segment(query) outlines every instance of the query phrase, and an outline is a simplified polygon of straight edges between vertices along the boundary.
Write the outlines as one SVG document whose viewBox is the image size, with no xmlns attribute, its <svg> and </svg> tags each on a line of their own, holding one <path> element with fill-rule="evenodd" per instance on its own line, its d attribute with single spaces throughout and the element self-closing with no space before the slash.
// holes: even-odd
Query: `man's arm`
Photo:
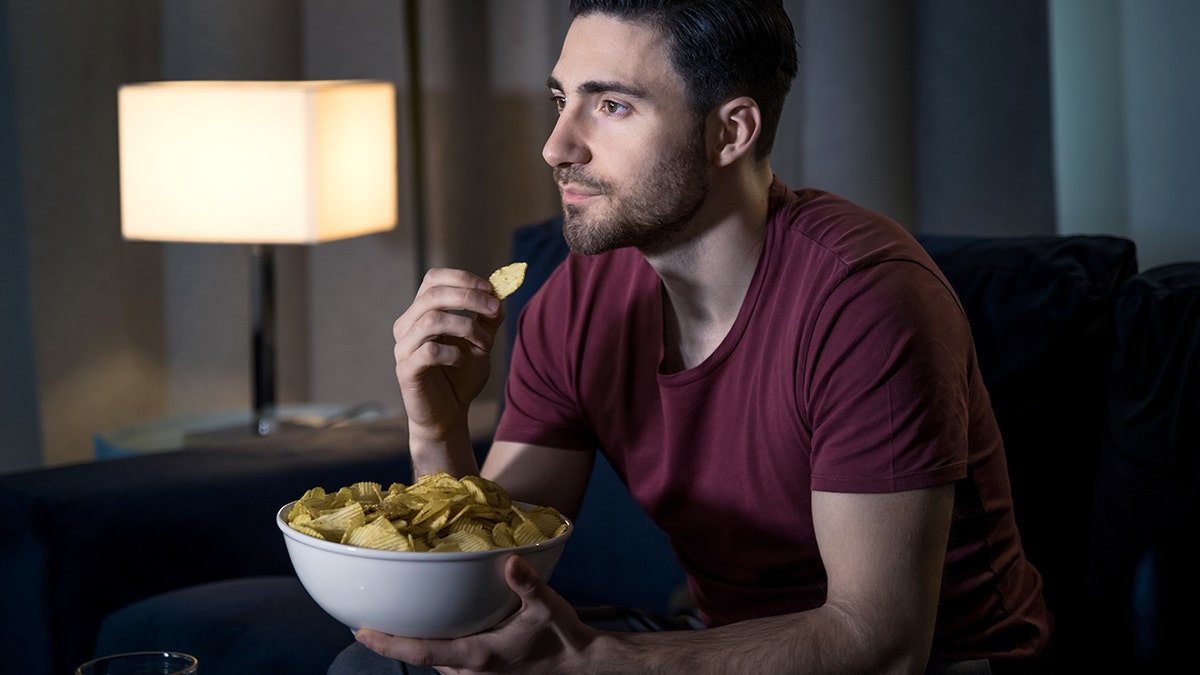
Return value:
<svg viewBox="0 0 1200 675">
<path fill-rule="evenodd" d="M 541 506 L 552 506 L 568 517 L 575 519 L 578 515 L 594 463 L 594 452 L 555 449 L 546 447 L 506 442 L 494 442 L 489 452 L 481 474 L 501 485 L 516 500 Z"/>
<path fill-rule="evenodd" d="M 827 603 L 814 610 L 741 622 L 707 630 L 640 633 L 603 633 L 582 624 L 569 604 L 549 588 L 523 559 L 511 557 L 506 568 L 509 584 L 523 601 L 520 610 L 492 631 L 456 640 L 423 640 L 388 636 L 363 629 L 357 638 L 376 652 L 417 665 L 445 665 L 460 673 L 507 672 L 538 673 L 595 672 L 679 673 L 689 675 L 753 673 L 924 673 L 930 652 L 954 495 L 952 485 L 893 494 L 852 494 L 814 493 L 814 523 L 828 578 Z"/>
<path fill-rule="evenodd" d="M 827 602 L 818 609 L 789 615 L 753 620 L 705 631 L 598 635 L 582 656 L 589 663 L 616 664 L 614 671 L 669 673 L 823 673 L 827 672 L 924 673 L 932 641 L 953 502 L 953 485 L 891 494 L 843 494 L 819 492 L 813 494 L 814 526 L 828 578 Z"/>
</svg>

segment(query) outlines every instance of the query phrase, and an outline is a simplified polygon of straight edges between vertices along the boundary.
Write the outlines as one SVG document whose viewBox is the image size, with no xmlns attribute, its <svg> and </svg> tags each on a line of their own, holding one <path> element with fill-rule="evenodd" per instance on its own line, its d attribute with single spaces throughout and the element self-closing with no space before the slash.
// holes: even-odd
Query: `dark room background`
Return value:
<svg viewBox="0 0 1200 675">
<path fill-rule="evenodd" d="M 0 309 L 0 472 L 90 460 L 94 434 L 142 420 L 249 406 L 249 256 L 242 246 L 126 242 L 121 240 L 115 91 L 123 83 L 169 79 L 385 79 L 397 84 L 401 152 L 399 226 L 392 232 L 279 253 L 281 396 L 284 401 L 399 404 L 392 373 L 390 325 L 414 294 L 419 261 L 486 272 L 506 261 L 511 230 L 555 213 L 557 198 L 539 151 L 554 121 L 544 84 L 569 21 L 563 0 L 0 0 Z M 1135 239 L 1143 267 L 1200 257 L 1200 229 L 1193 201 L 1200 153 L 1200 89 L 1194 85 L 1200 60 L 1200 3 L 1187 0 L 786 0 L 801 44 L 801 72 L 785 113 L 774 156 L 775 171 L 790 185 L 827 188 L 889 215 L 914 232 L 1008 235 L 1107 233 Z"/>
</svg>

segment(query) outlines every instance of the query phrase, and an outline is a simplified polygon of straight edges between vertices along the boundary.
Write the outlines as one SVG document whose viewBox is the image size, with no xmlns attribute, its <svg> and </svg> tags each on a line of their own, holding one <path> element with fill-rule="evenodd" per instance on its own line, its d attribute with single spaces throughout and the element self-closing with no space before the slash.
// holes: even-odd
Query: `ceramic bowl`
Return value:
<svg viewBox="0 0 1200 675">
<path fill-rule="evenodd" d="M 505 582 L 503 568 L 507 557 L 516 553 L 530 562 L 543 578 L 549 580 L 574 526 L 568 519 L 564 534 L 533 545 L 474 552 L 398 552 L 370 549 L 321 540 L 288 527 L 286 517 L 295 501 L 277 511 L 276 524 L 283 533 L 289 557 L 301 584 L 322 609 L 353 630 L 365 627 L 393 635 L 426 638 L 454 638 L 487 630 L 516 610 L 519 600 Z"/>
</svg>

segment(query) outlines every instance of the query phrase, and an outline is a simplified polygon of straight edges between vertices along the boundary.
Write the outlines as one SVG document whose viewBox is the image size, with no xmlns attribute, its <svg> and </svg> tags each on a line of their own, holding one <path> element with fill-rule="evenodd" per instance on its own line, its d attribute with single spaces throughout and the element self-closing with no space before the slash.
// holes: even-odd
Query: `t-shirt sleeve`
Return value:
<svg viewBox="0 0 1200 675">
<path fill-rule="evenodd" d="M 836 287 L 819 311 L 810 345 L 802 362 L 807 376 L 800 379 L 812 437 L 812 490 L 842 492 L 891 492 L 921 488 L 951 482 L 966 476 L 968 441 L 970 380 L 974 355 L 969 326 L 956 299 L 937 274 L 912 261 L 889 261 L 855 271 Z"/>
<path fill-rule="evenodd" d="M 495 436 L 496 440 L 516 442 L 570 450 L 594 450 L 599 445 L 582 413 L 575 394 L 578 370 L 568 350 L 572 288 L 568 265 L 561 265 L 531 299 L 518 318 L 519 323 L 505 386 L 505 405 Z"/>
</svg>

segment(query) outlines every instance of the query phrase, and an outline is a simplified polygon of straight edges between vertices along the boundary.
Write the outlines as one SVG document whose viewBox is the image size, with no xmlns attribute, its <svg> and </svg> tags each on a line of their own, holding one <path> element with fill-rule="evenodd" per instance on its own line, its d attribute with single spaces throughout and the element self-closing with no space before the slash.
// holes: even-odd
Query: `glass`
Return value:
<svg viewBox="0 0 1200 675">
<path fill-rule="evenodd" d="M 168 652 L 137 652 L 102 657 L 81 665 L 75 671 L 75 675 L 197 675 L 197 658 L 187 654 Z"/>
</svg>

